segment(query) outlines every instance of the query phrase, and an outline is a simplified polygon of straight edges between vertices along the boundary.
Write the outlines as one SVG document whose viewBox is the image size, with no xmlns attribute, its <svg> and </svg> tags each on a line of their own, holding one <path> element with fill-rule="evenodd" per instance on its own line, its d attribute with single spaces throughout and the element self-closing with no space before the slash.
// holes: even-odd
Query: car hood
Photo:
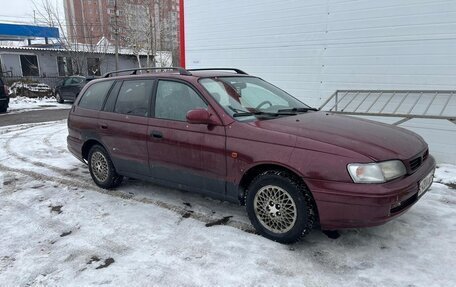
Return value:
<svg viewBox="0 0 456 287">
<path fill-rule="evenodd" d="M 296 136 L 322 142 L 347 149 L 358 153 L 378 161 L 392 159 L 408 159 L 423 151 L 427 146 L 423 139 L 418 135 L 412 132 L 396 126 L 358 118 L 330 113 L 320 112 L 307 112 L 295 116 L 281 117 L 276 119 L 264 120 L 259 120 L 254 123 L 257 127 L 274 131 L 296 135 Z M 306 148 L 305 144 L 300 145 L 298 140 L 298 147 L 302 148 Z"/>
</svg>

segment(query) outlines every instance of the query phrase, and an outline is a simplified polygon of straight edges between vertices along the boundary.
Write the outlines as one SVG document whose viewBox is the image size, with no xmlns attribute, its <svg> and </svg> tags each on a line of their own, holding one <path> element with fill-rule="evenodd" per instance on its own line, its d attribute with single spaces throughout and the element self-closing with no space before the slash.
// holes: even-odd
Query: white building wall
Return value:
<svg viewBox="0 0 456 287">
<path fill-rule="evenodd" d="M 456 1 L 420 0 L 326 0 L 284 0 L 280 1 L 264 0 L 185 0 L 186 63 L 188 68 L 209 67 L 236 67 L 263 78 L 281 87 L 310 105 L 317 107 L 337 89 L 435 89 L 456 90 Z M 415 130 L 429 142 L 432 152 L 440 162 L 456 163 L 456 125 L 449 122 L 430 120 L 411 120 L 401 126 Z M 456 102 L 451 102 L 450 110 L 456 116 Z"/>
</svg>

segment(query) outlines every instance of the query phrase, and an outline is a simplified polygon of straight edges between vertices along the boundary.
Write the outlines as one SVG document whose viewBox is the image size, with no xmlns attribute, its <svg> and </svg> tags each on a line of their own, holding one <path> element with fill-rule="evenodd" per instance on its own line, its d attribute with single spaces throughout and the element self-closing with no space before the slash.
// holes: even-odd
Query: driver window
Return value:
<svg viewBox="0 0 456 287">
<path fill-rule="evenodd" d="M 124 114 L 147 117 L 149 112 L 151 93 L 152 95 L 153 80 L 136 80 L 132 81 L 124 81 L 118 95 L 118 97 L 115 105 L 114 112 Z"/>
<path fill-rule="evenodd" d="M 70 85 L 72 81 L 72 78 L 68 78 L 64 80 L 63 85 L 66 86 Z"/>
<path fill-rule="evenodd" d="M 155 117 L 157 118 L 174 120 L 179 121 L 186 121 L 186 115 L 189 110 L 200 108 L 207 108 L 207 105 L 192 88 L 185 84 L 178 82 L 161 80 L 159 81 L 156 95 L 155 112 Z"/>
<path fill-rule="evenodd" d="M 72 82 L 70 83 L 74 84 L 78 84 L 82 83 L 84 79 L 83 78 L 75 77 L 73 79 L 72 77 Z"/>
</svg>

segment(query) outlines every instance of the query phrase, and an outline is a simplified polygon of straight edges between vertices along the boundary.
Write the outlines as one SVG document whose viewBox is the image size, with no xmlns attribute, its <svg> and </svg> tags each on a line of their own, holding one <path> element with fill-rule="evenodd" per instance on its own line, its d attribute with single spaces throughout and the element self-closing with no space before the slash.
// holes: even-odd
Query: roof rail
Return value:
<svg viewBox="0 0 456 287">
<path fill-rule="evenodd" d="M 248 75 L 247 73 L 239 69 L 235 68 L 197 68 L 195 69 L 187 69 L 187 71 L 214 71 L 212 70 L 219 71 L 224 71 L 228 70 L 229 71 L 233 71 L 237 73 L 237 74 L 241 74 Z"/>
<path fill-rule="evenodd" d="M 173 70 L 178 71 L 180 75 L 186 75 L 188 76 L 193 75 L 185 69 L 181 67 L 148 67 L 146 68 L 141 68 L 127 69 L 114 71 L 103 74 L 103 78 L 107 78 L 114 74 L 117 74 L 127 72 L 133 72 L 129 75 L 136 75 L 138 71 L 165 70 Z"/>
</svg>

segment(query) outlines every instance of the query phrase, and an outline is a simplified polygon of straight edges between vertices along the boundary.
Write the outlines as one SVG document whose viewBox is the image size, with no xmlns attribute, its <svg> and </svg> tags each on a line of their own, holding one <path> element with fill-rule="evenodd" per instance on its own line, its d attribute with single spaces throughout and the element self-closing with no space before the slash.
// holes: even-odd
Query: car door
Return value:
<svg viewBox="0 0 456 287">
<path fill-rule="evenodd" d="M 81 90 L 84 85 L 85 81 L 85 78 L 81 77 L 72 77 L 71 80 L 70 84 L 68 87 L 68 96 L 70 100 L 74 100 L 77 96 Z"/>
<path fill-rule="evenodd" d="M 135 177 L 143 178 L 149 176 L 149 162 L 147 147 L 148 118 L 150 114 L 150 105 L 152 94 L 154 79 L 136 79 L 130 80 L 118 81 L 112 89 L 103 109 L 100 113 L 99 120 L 100 135 L 104 144 L 109 151 L 115 167 L 120 174 Z"/>
<path fill-rule="evenodd" d="M 173 185 L 179 188 L 209 193 L 213 196 L 224 198 L 225 194 L 226 165 L 225 148 L 226 139 L 224 126 L 220 125 L 191 124 L 186 121 L 187 111 L 197 108 L 207 108 L 211 113 L 215 113 L 194 88 L 184 82 L 166 79 L 160 79 L 155 87 L 154 116 L 149 119 L 148 136 L 149 134 L 148 148 L 151 176 L 165 183 Z"/>
<path fill-rule="evenodd" d="M 64 99 L 68 99 L 69 95 L 70 88 L 71 86 L 72 78 L 70 77 L 65 79 L 64 79 L 59 89 L 60 96 Z"/>
</svg>

